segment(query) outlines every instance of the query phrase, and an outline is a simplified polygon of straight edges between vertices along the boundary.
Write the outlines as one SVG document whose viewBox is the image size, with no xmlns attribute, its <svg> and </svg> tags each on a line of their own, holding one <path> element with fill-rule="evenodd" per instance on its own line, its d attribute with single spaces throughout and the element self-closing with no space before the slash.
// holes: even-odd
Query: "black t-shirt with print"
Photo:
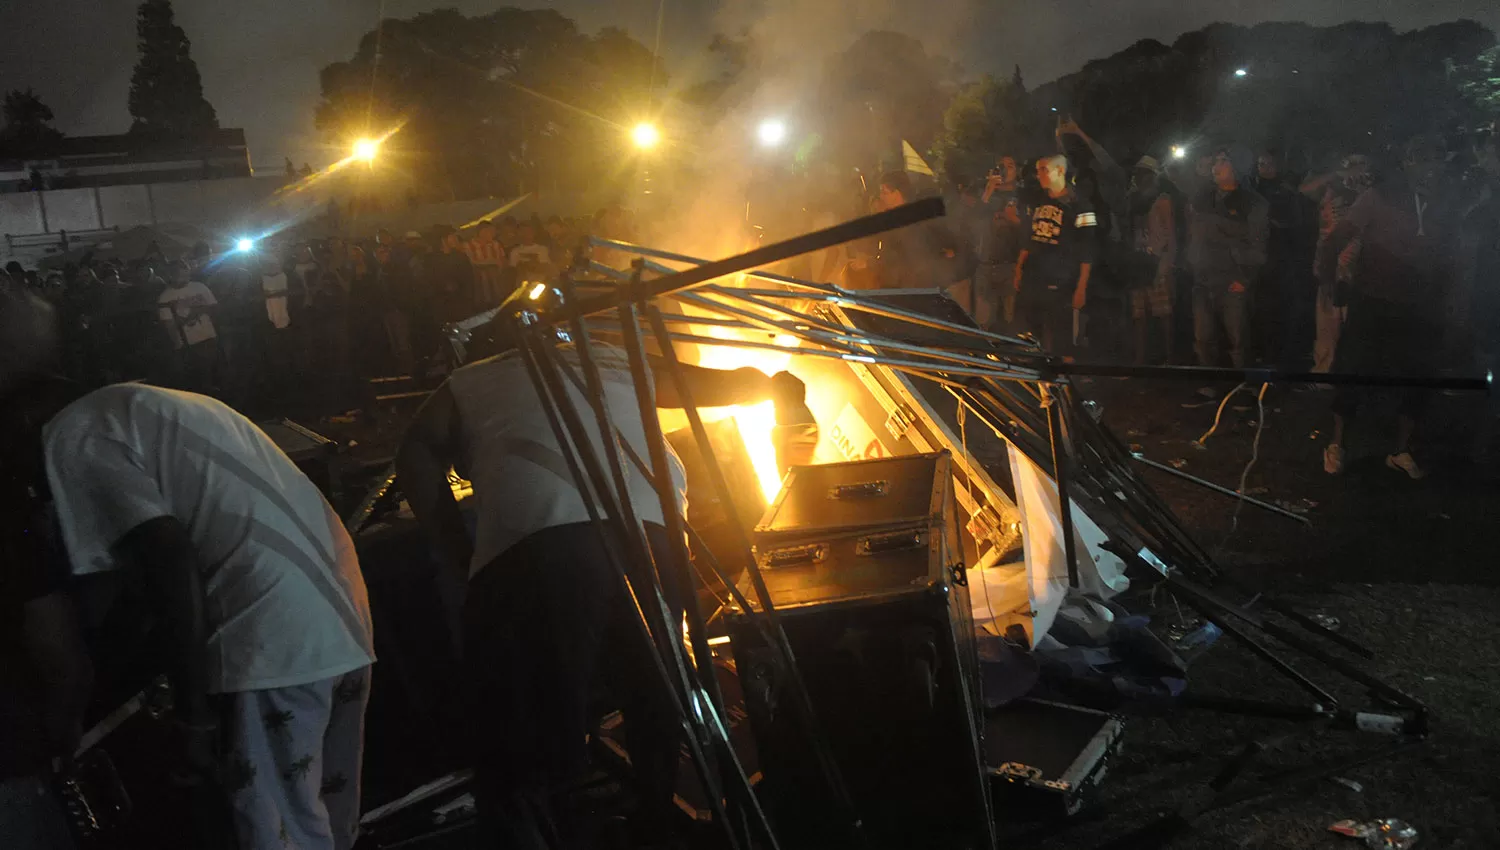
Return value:
<svg viewBox="0 0 1500 850">
<path fill-rule="evenodd" d="M 1078 281 L 1080 264 L 1093 262 L 1097 249 L 1097 216 L 1093 206 L 1083 197 L 1070 193 L 1060 198 L 1042 196 L 1033 201 L 1029 217 L 1029 232 L 1022 246 L 1028 253 L 1022 272 L 1022 288 L 1032 283 L 1042 286 L 1071 286 Z"/>
</svg>

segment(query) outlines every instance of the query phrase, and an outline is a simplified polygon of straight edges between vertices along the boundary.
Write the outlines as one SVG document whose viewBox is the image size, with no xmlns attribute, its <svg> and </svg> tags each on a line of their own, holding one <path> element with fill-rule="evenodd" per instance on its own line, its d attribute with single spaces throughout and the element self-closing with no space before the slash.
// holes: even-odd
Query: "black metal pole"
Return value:
<svg viewBox="0 0 1500 850">
<path fill-rule="evenodd" d="M 811 745 L 829 789 L 847 822 L 851 840 L 858 846 L 864 844 L 863 825 L 837 763 L 820 728 L 820 724 L 770 593 L 756 561 L 726 478 L 716 458 L 691 391 L 684 377 L 676 350 L 658 309 L 648 306 L 646 312 L 704 460 L 711 482 L 723 505 L 737 544 L 744 556 L 749 577 L 763 616 L 775 639 L 773 643 L 787 675 L 795 707 L 811 740 Z M 744 612 L 749 618 L 757 615 L 751 607 Z"/>
<path fill-rule="evenodd" d="M 559 444 L 582 495 L 588 513 L 596 529 L 602 529 L 604 524 L 589 492 L 591 480 L 613 529 L 618 544 L 634 554 L 637 561 L 648 559 L 643 566 L 656 597 L 657 617 L 665 607 L 659 590 L 650 579 L 649 550 L 641 551 L 644 541 L 623 529 L 623 514 L 609 492 L 607 482 L 589 444 L 588 433 L 566 393 L 547 347 L 520 328 L 521 352 Z M 652 651 L 653 662 L 683 725 L 688 747 L 715 816 L 723 828 L 728 845 L 736 850 L 741 846 L 724 804 L 724 796 L 715 772 L 699 738 L 696 713 L 692 710 L 690 690 L 686 686 L 686 677 L 679 649 L 673 658 L 680 683 L 675 685 L 660 651 Z M 651 615 L 651 605 L 637 594 L 637 606 L 643 615 L 637 621 L 643 639 L 651 646 L 654 640 L 647 622 Z M 619 578 L 628 591 L 633 591 L 628 570 L 616 557 L 614 547 L 607 547 Z M 572 459 L 573 450 L 584 471 Z M 630 544 L 639 539 L 638 547 Z"/>
<path fill-rule="evenodd" d="M 627 354 L 670 549 L 656 565 L 665 586 L 667 575 L 682 598 L 689 625 L 688 631 L 699 683 L 711 704 L 708 708 L 719 718 L 727 716 L 724 699 L 717 679 L 705 624 L 694 587 L 689 578 L 689 559 L 686 547 L 686 533 L 675 491 L 664 435 L 661 428 L 655 399 L 651 392 L 653 381 L 648 369 L 645 350 L 638 330 L 636 306 L 623 302 L 618 309 Z M 754 815 L 771 847 L 779 846 L 767 818 L 755 794 L 751 790 L 743 801 Z M 730 760 L 748 792 L 749 783 L 730 741 L 726 739 L 724 756 Z M 730 811 L 732 818 L 738 813 Z"/>
<path fill-rule="evenodd" d="M 1491 391 L 1494 377 L 1488 373 L 1479 377 L 1452 377 L 1365 375 L 1260 369 L 1168 366 L 1133 366 L 1091 363 L 1070 363 L 1054 362 L 1050 367 L 1058 375 L 1181 380 L 1203 382 L 1288 383 L 1314 383 L 1376 387 L 1393 387 L 1479 391 Z"/>
<path fill-rule="evenodd" d="M 1046 410 L 1054 476 L 1059 498 L 1059 519 L 1069 584 L 1070 588 L 1076 589 L 1080 586 L 1071 502 L 1071 497 L 1068 490 L 1068 452 L 1062 419 L 1061 406 L 1055 387 L 1043 383 L 1042 388 L 1043 395 L 1042 404 Z"/>
<path fill-rule="evenodd" d="M 935 197 L 921 200 L 759 248 L 745 253 L 649 281 L 631 285 L 628 299 L 638 302 L 690 289 L 717 278 L 785 260 L 804 254 L 940 217 L 946 213 L 943 199 Z M 585 298 L 565 307 L 552 321 L 561 321 L 611 308 L 615 299 L 607 294 Z"/>
</svg>

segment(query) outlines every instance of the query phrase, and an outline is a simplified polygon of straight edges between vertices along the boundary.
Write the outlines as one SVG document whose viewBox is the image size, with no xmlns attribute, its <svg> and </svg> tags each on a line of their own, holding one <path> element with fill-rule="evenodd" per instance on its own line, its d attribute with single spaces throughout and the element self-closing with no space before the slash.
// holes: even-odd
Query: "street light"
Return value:
<svg viewBox="0 0 1500 850">
<path fill-rule="evenodd" d="M 650 123 L 643 122 L 636 125 L 631 131 L 631 140 L 639 150 L 648 150 L 656 147 L 660 140 L 660 133 L 657 127 Z"/>
<path fill-rule="evenodd" d="M 354 144 L 352 150 L 353 157 L 368 163 L 373 162 L 379 152 L 380 144 L 379 140 L 368 138 L 360 138 Z"/>
<path fill-rule="evenodd" d="M 781 119 L 768 119 L 760 123 L 757 129 L 757 136 L 761 144 L 766 147 L 777 147 L 785 140 L 787 133 L 787 126 Z"/>
<path fill-rule="evenodd" d="M 1244 68 L 1239 68 L 1234 71 L 1234 75 L 1239 78 L 1243 78 L 1248 76 L 1248 70 Z"/>
<path fill-rule="evenodd" d="M 1183 159 L 1186 157 L 1187 151 L 1185 147 L 1181 145 L 1173 145 L 1171 149 L 1171 156 L 1175 159 Z"/>
</svg>

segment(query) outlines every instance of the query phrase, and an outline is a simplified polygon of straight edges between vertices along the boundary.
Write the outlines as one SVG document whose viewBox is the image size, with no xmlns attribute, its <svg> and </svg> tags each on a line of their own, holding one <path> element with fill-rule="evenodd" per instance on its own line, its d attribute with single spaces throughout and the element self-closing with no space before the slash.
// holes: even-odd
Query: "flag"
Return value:
<svg viewBox="0 0 1500 850">
<path fill-rule="evenodd" d="M 921 174 L 935 178 L 935 174 L 909 142 L 903 140 L 902 144 L 904 160 L 904 170 L 911 173 Z"/>
</svg>

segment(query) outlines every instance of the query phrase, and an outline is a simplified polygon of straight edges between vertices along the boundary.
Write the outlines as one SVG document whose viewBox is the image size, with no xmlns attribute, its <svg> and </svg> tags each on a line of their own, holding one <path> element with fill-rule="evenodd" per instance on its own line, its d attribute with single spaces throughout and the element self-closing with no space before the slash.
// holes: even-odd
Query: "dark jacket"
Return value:
<svg viewBox="0 0 1500 850">
<path fill-rule="evenodd" d="M 1266 199 L 1242 185 L 1227 194 L 1210 184 L 1193 200 L 1189 219 L 1190 239 L 1188 260 L 1195 277 L 1195 284 L 1202 286 L 1225 286 L 1237 282 L 1249 287 L 1256 279 L 1267 258 L 1266 250 L 1269 227 L 1269 211 Z"/>
</svg>

